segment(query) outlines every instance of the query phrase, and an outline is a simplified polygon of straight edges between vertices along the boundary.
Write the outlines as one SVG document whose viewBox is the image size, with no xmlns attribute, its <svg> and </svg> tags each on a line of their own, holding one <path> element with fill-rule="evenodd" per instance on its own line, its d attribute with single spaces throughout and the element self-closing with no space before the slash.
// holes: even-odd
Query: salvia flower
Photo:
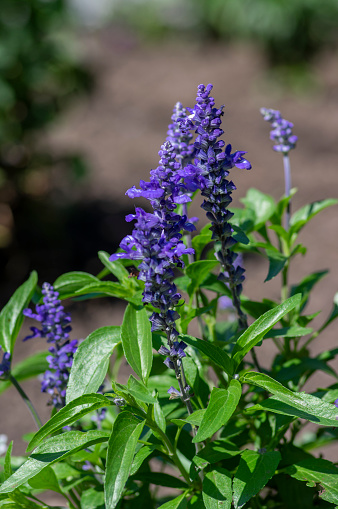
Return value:
<svg viewBox="0 0 338 509">
<path fill-rule="evenodd" d="M 176 361 L 178 367 L 182 366 L 181 365 L 181 359 L 186 356 L 184 350 L 188 345 L 182 341 L 178 342 L 179 341 L 174 341 L 170 349 L 170 350 L 162 345 L 158 351 L 161 355 L 165 355 L 169 356 L 165 359 L 164 363 L 167 367 L 171 369 L 175 369 L 174 361 Z"/>
<path fill-rule="evenodd" d="M 2 361 L 0 364 L 0 378 L 5 379 L 6 379 L 10 372 L 11 368 L 11 356 L 9 352 L 4 352 L 3 354 Z M 0 349 L 1 351 L 1 347 L 0 345 Z"/>
<path fill-rule="evenodd" d="M 224 105 L 216 109 L 214 98 L 209 95 L 213 87 L 210 83 L 207 87 L 199 84 L 195 108 L 190 110 L 189 119 L 182 122 L 181 127 L 190 130 L 194 129 L 197 136 L 194 145 L 196 149 L 195 162 L 199 172 L 204 177 L 204 183 L 201 189 L 201 193 L 205 198 L 202 207 L 211 223 L 212 239 L 221 243 L 221 249 L 215 254 L 226 272 L 219 277 L 229 285 L 236 300 L 235 307 L 238 308 L 239 304 L 238 298 L 241 292 L 244 278 L 244 269 L 239 266 L 233 266 L 237 256 L 231 249 L 237 241 L 232 237 L 233 229 L 229 221 L 233 215 L 228 208 L 232 201 L 231 194 L 236 188 L 232 181 L 227 180 L 229 170 L 235 167 L 242 169 L 251 169 L 251 164 L 243 157 L 246 152 L 242 151 L 233 152 L 230 143 L 226 147 L 224 141 L 219 139 L 224 133 L 221 127 Z"/>
<path fill-rule="evenodd" d="M 290 150 L 295 148 L 298 137 L 292 133 L 293 124 L 282 117 L 280 111 L 266 108 L 261 108 L 260 111 L 264 119 L 270 123 L 272 127 L 270 134 L 270 138 L 275 144 L 273 147 L 275 151 L 280 152 L 287 154 Z"/>
<path fill-rule="evenodd" d="M 73 360 L 74 355 L 77 349 L 78 341 L 69 339 L 69 333 L 71 330 L 71 318 L 69 314 L 65 312 L 60 300 L 58 299 L 59 295 L 49 283 L 44 283 L 42 287 L 43 300 L 43 304 L 36 306 L 36 314 L 29 309 L 24 310 L 24 315 L 37 320 L 41 323 L 41 329 L 35 327 L 31 327 L 33 334 L 25 338 L 25 340 L 36 337 L 47 338 L 47 343 L 54 343 L 49 349 L 50 355 L 47 356 L 47 361 L 49 365 L 49 369 L 44 373 L 41 384 L 41 391 L 50 394 L 51 398 L 50 403 L 56 408 L 62 408 L 65 404 L 66 389 Z"/>
<path fill-rule="evenodd" d="M 41 322 L 41 330 L 36 327 L 31 327 L 32 335 L 25 337 L 24 341 L 37 337 L 47 338 L 47 342 L 63 341 L 68 340 L 71 329 L 70 323 L 71 319 L 69 314 L 65 313 L 64 308 L 58 298 L 59 294 L 54 290 L 53 286 L 48 283 L 44 283 L 42 288 L 43 300 L 43 304 L 36 306 L 36 313 L 33 313 L 31 309 L 25 309 L 22 313 L 26 316 Z"/>
<path fill-rule="evenodd" d="M 167 141 L 169 141 L 173 147 L 177 160 L 180 164 L 182 168 L 192 161 L 194 155 L 195 149 L 194 145 L 191 143 L 193 136 L 189 131 L 183 131 L 180 126 L 181 122 L 188 117 L 188 113 L 186 109 L 182 105 L 180 102 L 177 102 L 173 110 L 173 114 L 171 120 L 174 122 L 168 126 L 167 137 Z"/>
<path fill-rule="evenodd" d="M 135 214 L 131 214 L 126 217 L 127 221 L 136 220 L 132 234 L 124 238 L 120 244 L 120 248 L 125 252 L 114 254 L 110 257 L 111 262 L 120 258 L 127 258 L 133 260 L 140 260 L 138 279 L 145 281 L 145 288 L 143 294 L 143 302 L 150 304 L 159 310 L 150 317 L 153 331 L 158 330 L 166 331 L 170 347 L 178 335 L 174 322 L 179 318 L 179 314 L 173 309 L 178 303 L 181 297 L 174 282 L 174 267 L 184 267 L 181 257 L 185 254 L 193 253 L 192 249 L 186 248 L 182 240 L 182 231 L 193 231 L 195 228 L 193 224 L 188 222 L 186 215 L 181 216 L 175 212 L 176 203 L 184 203 L 190 200 L 186 187 L 182 181 L 182 177 L 177 172 L 180 168 L 180 164 L 176 162 L 174 149 L 171 143 L 167 141 L 163 144 L 159 153 L 160 157 L 160 164 L 155 170 L 151 170 L 151 177 L 150 182 L 141 181 L 140 185 L 141 189 L 136 189 L 134 185 L 126 194 L 132 198 L 142 196 L 150 200 L 154 213 L 145 212 L 142 208 L 136 208 Z"/>
<path fill-rule="evenodd" d="M 183 390 L 184 394 L 176 389 L 172 386 L 169 388 L 167 392 L 168 392 L 170 396 L 169 399 L 179 399 L 177 398 L 184 399 L 188 395 L 191 389 L 192 388 L 188 385 L 186 385 Z"/>
</svg>

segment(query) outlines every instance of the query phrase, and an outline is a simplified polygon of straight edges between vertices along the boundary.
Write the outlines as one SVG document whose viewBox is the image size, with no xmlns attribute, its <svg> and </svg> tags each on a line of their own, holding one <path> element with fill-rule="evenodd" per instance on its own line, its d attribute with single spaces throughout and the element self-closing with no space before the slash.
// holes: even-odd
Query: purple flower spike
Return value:
<svg viewBox="0 0 338 509">
<path fill-rule="evenodd" d="M 166 332 L 170 346 L 177 339 L 178 333 L 175 326 L 175 321 L 179 318 L 179 314 L 173 309 L 178 303 L 181 297 L 174 283 L 174 269 L 178 267 L 183 268 L 184 264 L 180 257 L 186 254 L 193 254 L 193 249 L 187 248 L 182 241 L 183 231 L 191 231 L 195 230 L 194 224 L 188 222 L 186 215 L 180 215 L 175 212 L 176 204 L 191 201 L 188 188 L 184 183 L 184 173 L 177 171 L 182 170 L 181 163 L 177 162 L 174 147 L 170 141 L 166 141 L 159 152 L 160 158 L 159 165 L 155 170 L 151 170 L 150 182 L 140 181 L 140 191 L 133 187 L 127 193 L 130 197 L 142 196 L 150 201 L 154 213 L 148 213 L 140 208 L 136 208 L 135 213 L 127 216 L 127 221 L 136 220 L 132 234 L 124 238 L 120 244 L 120 248 L 125 252 L 114 254 L 110 257 L 111 262 L 122 258 L 134 260 L 140 260 L 138 279 L 145 282 L 145 288 L 143 294 L 143 302 L 150 304 L 159 310 L 150 317 L 153 331 L 160 330 Z M 194 179 L 195 172 L 191 171 L 189 175 L 190 180 Z M 178 140 L 177 132 L 174 139 Z"/>
<path fill-rule="evenodd" d="M 230 170 L 235 167 L 248 170 L 252 168 L 249 161 L 243 157 L 246 152 L 242 151 L 231 152 L 232 148 L 229 143 L 226 147 L 224 141 L 219 138 L 225 133 L 221 128 L 224 105 L 216 109 L 214 98 L 209 95 L 213 87 L 210 83 L 208 86 L 199 85 L 194 109 L 190 110 L 189 118 L 182 122 L 182 128 L 189 130 L 194 129 L 197 135 L 194 145 L 196 149 L 195 163 L 201 176 L 204 180 L 201 189 L 201 193 L 205 198 L 202 207 L 211 223 L 212 239 L 221 242 L 222 252 L 217 252 L 217 257 L 228 275 L 222 279 L 227 281 L 234 295 L 233 300 L 236 299 L 238 308 L 238 298 L 242 290 L 243 268 L 240 276 L 239 271 L 235 272 L 234 262 L 237 256 L 231 249 L 236 242 L 232 236 L 233 230 L 229 222 L 233 215 L 228 208 L 232 201 L 231 193 L 236 188 L 232 181 L 226 180 Z"/>
<path fill-rule="evenodd" d="M 282 118 L 280 111 L 266 108 L 261 108 L 260 112 L 265 120 L 271 123 L 272 129 L 270 133 L 270 139 L 276 143 L 273 147 L 275 151 L 280 152 L 287 154 L 290 150 L 295 148 L 298 137 L 292 133 L 293 124 L 290 122 Z"/>
<path fill-rule="evenodd" d="M 33 313 L 31 309 L 25 309 L 22 313 L 26 316 L 41 322 L 41 330 L 35 327 L 31 327 L 33 334 L 24 338 L 24 341 L 37 337 L 47 338 L 47 342 L 53 342 L 61 340 L 68 340 L 71 329 L 70 323 L 71 321 L 70 315 L 64 312 L 64 308 L 58 298 L 59 294 L 54 290 L 53 286 L 48 283 L 44 283 L 42 287 L 43 300 L 43 304 L 36 306 L 36 313 Z"/>
<path fill-rule="evenodd" d="M 58 298 L 59 295 L 49 283 L 44 283 L 42 287 L 43 300 L 43 304 L 36 306 L 36 314 L 29 309 L 25 309 L 23 314 L 28 317 L 33 318 L 41 322 L 41 330 L 36 327 L 31 327 L 33 334 L 25 338 L 24 341 L 36 337 L 47 338 L 47 343 L 54 343 L 49 349 L 50 355 L 47 356 L 47 361 L 49 365 L 49 369 L 44 373 L 41 384 L 41 391 L 51 395 L 51 399 L 49 403 L 58 409 L 63 407 L 65 403 L 66 390 L 74 355 L 77 349 L 78 341 L 69 339 L 71 316 L 65 312 L 60 300 Z"/>
<path fill-rule="evenodd" d="M 0 364 L 0 378 L 5 379 L 6 379 L 9 373 L 10 373 L 11 365 L 11 356 L 9 352 L 4 352 L 3 355 L 2 361 Z M 0 349 L 1 351 L 1 347 L 0 345 Z"/>
<path fill-rule="evenodd" d="M 334 402 L 334 404 L 338 409 L 338 400 L 337 398 Z"/>
</svg>

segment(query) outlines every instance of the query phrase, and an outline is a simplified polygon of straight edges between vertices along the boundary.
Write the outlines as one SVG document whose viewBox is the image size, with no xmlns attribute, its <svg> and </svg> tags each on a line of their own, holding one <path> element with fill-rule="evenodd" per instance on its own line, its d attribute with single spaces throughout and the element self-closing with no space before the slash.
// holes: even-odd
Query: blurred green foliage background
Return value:
<svg viewBox="0 0 338 509">
<path fill-rule="evenodd" d="M 48 267 L 53 266 L 54 274 L 73 268 L 68 266 L 70 259 L 75 260 L 79 270 L 79 254 L 70 257 L 59 250 L 76 251 L 74 231 L 80 232 L 77 239 L 84 239 L 86 230 L 83 218 L 87 215 L 100 222 L 100 204 L 85 204 L 74 203 L 62 206 L 51 199 L 49 176 L 69 183 L 68 187 L 79 186 L 88 169 L 88 164 L 81 153 L 51 151 L 46 142 L 46 132 L 74 103 L 94 90 L 94 74 L 76 48 L 79 41 L 85 51 L 86 36 L 103 30 L 119 37 L 124 32 L 132 36 L 138 45 L 169 39 L 182 42 L 182 50 L 186 41 L 207 45 L 239 42 L 254 44 L 260 48 L 270 68 L 282 67 L 287 72 L 298 73 L 300 69 L 306 69 L 321 51 L 336 48 L 338 43 L 338 0 L 58 0 L 0 0 L 0 282 L 16 279 L 14 286 L 26 277 L 28 270 L 42 263 L 46 269 L 44 276 L 48 276 Z M 11 283 L 3 294 L 5 300 L 12 290 Z M 102 240 L 101 249 L 110 249 Z M 78 215 L 84 223 L 80 228 Z M 91 241 L 92 251 L 97 243 Z M 76 210 L 88 211 L 80 214 Z"/>
<path fill-rule="evenodd" d="M 148 37 L 164 37 L 173 33 L 206 41 L 215 40 L 233 41 L 238 40 L 253 42 L 261 47 L 272 66 L 297 64 L 304 65 L 322 49 L 336 46 L 338 37 L 338 0 L 160 0 L 116 0 L 115 5 L 115 17 L 125 21 L 129 25 Z"/>
</svg>

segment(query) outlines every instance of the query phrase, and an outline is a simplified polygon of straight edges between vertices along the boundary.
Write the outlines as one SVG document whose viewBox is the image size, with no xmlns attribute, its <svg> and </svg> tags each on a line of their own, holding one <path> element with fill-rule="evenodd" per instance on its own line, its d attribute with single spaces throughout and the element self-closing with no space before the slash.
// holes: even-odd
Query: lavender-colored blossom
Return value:
<svg viewBox="0 0 338 509">
<path fill-rule="evenodd" d="M 175 369 L 174 361 L 176 361 L 178 367 L 182 366 L 181 365 L 181 359 L 186 356 L 184 350 L 188 345 L 182 341 L 178 342 L 179 341 L 174 341 L 170 349 L 170 350 L 162 345 L 158 351 L 161 355 L 165 355 L 169 356 L 165 359 L 164 363 L 167 367 L 171 369 Z"/>
<path fill-rule="evenodd" d="M 187 110 L 182 105 L 180 102 L 177 102 L 174 108 L 173 113 L 171 120 L 174 122 L 168 126 L 167 137 L 167 141 L 169 141 L 173 147 L 177 160 L 180 164 L 182 168 L 192 161 L 194 155 L 195 149 L 194 145 L 191 143 L 193 136 L 189 131 L 183 131 L 180 127 L 180 122 L 187 118 L 188 114 Z"/>
<path fill-rule="evenodd" d="M 184 398 L 190 392 L 191 388 L 188 384 L 184 388 L 184 394 L 176 389 L 172 386 L 169 388 L 167 392 L 169 393 L 170 397 L 169 399 L 173 399 Z"/>
<path fill-rule="evenodd" d="M 334 404 L 338 409 L 338 400 L 337 398 L 334 402 Z"/>
<path fill-rule="evenodd" d="M 41 322 L 41 330 L 36 327 L 30 327 L 33 334 L 24 338 L 24 341 L 37 337 L 47 338 L 47 342 L 63 341 L 68 340 L 71 329 L 70 323 L 71 319 L 69 314 L 65 312 L 60 300 L 58 298 L 59 295 L 49 283 L 44 283 L 42 288 L 43 300 L 43 304 L 36 306 L 36 313 L 33 313 L 31 309 L 27 308 L 22 312 L 26 316 Z"/>
<path fill-rule="evenodd" d="M 295 148 L 298 137 L 292 133 L 293 124 L 282 117 L 280 111 L 266 108 L 261 108 L 260 112 L 263 116 L 264 120 L 268 121 L 271 125 L 272 129 L 270 133 L 270 139 L 276 143 L 273 147 L 275 151 L 280 152 L 287 154 L 290 150 Z"/>
<path fill-rule="evenodd" d="M 235 299 L 237 309 L 239 305 L 238 298 L 241 292 L 244 278 L 244 269 L 233 266 L 237 256 L 231 249 L 237 241 L 232 237 L 233 229 L 229 221 L 233 215 L 228 208 L 232 201 L 231 193 L 236 188 L 232 181 L 227 180 L 230 168 L 251 169 L 251 164 L 243 157 L 246 152 L 242 151 L 232 152 L 230 143 L 225 147 L 224 141 L 219 139 L 224 133 L 221 128 L 224 105 L 216 109 L 214 98 L 209 95 L 213 87 L 210 83 L 207 87 L 199 84 L 195 107 L 190 112 L 189 118 L 180 125 L 189 130 L 194 129 L 197 135 L 194 145 L 196 149 L 195 164 L 200 174 L 204 179 L 204 184 L 201 189 L 201 193 L 205 198 L 202 207 L 211 223 L 212 239 L 221 243 L 221 250 L 215 254 L 226 272 L 219 278 L 228 283 Z"/>
<path fill-rule="evenodd" d="M 177 172 L 180 168 L 180 164 L 176 162 L 173 146 L 168 141 L 163 144 L 159 153 L 160 157 L 160 164 L 156 169 L 151 171 L 151 177 L 150 182 L 141 181 L 139 190 L 134 187 L 126 192 L 129 197 L 142 196 L 149 200 L 155 212 L 149 213 L 140 208 L 136 208 L 135 214 L 131 214 L 126 217 L 127 221 L 136 220 L 133 232 L 121 241 L 120 247 L 125 252 L 115 254 L 110 257 L 111 261 L 124 258 L 140 261 L 138 278 L 146 283 L 143 295 L 143 302 L 150 304 L 159 310 L 150 317 L 153 331 L 160 330 L 166 331 L 170 347 L 178 335 L 174 322 L 179 318 L 179 314 L 173 309 L 178 303 L 181 297 L 174 282 L 174 267 L 183 267 L 182 255 L 192 253 L 192 249 L 186 248 L 182 240 L 182 231 L 191 231 L 195 229 L 194 225 L 188 222 L 185 215 L 181 216 L 175 212 L 176 204 L 185 202 L 190 200 L 187 189 L 183 182 L 181 177 Z"/>
<path fill-rule="evenodd" d="M 36 337 L 47 338 L 48 343 L 55 344 L 49 348 L 50 355 L 46 356 L 50 368 L 44 373 L 41 384 L 41 391 L 51 395 L 51 399 L 50 403 L 56 408 L 62 408 L 65 404 L 66 389 L 68 381 L 70 369 L 72 365 L 74 355 L 77 349 L 78 340 L 69 340 L 70 325 L 71 319 L 69 314 L 65 312 L 60 300 L 58 299 L 59 295 L 49 283 L 44 283 L 42 288 L 43 300 L 43 304 L 36 306 L 36 314 L 29 309 L 25 309 L 23 313 L 24 315 L 37 320 L 41 323 L 41 329 L 35 327 L 31 327 L 33 334 L 25 338 L 25 340 Z"/>
<path fill-rule="evenodd" d="M 11 368 L 11 356 L 9 352 L 4 352 L 3 355 L 2 361 L 0 364 L 0 378 L 6 379 L 5 378 L 9 375 Z M 0 345 L 0 349 L 1 351 L 1 347 Z"/>
</svg>

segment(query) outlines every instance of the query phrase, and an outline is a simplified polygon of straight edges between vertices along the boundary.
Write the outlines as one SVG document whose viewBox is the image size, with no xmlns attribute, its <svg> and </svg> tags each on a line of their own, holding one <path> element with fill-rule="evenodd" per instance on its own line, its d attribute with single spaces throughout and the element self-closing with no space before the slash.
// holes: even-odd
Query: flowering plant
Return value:
<svg viewBox="0 0 338 509">
<path fill-rule="evenodd" d="M 337 356 L 337 348 L 313 357 L 308 347 L 338 316 L 337 294 L 331 311 L 317 331 L 309 326 L 317 314 L 306 314 L 310 294 L 325 272 L 317 272 L 290 286 L 289 268 L 295 255 L 305 254 L 305 247 L 296 241 L 300 231 L 317 213 L 338 202 L 330 199 L 315 202 L 291 213 L 292 190 L 289 151 L 296 147 L 297 138 L 292 132 L 293 125 L 281 117 L 280 112 L 262 108 L 263 117 L 272 124 L 271 136 L 275 150 L 283 155 L 286 194 L 279 200 L 251 188 L 243 200 L 244 208 L 230 208 L 235 185 L 228 177 L 232 171 L 252 169 L 242 150 L 236 151 L 223 141 L 223 106 L 216 108 L 210 86 L 199 85 L 194 109 L 186 108 L 177 102 L 160 155 L 159 166 L 150 172 L 150 179 L 128 189 L 129 198 L 142 197 L 150 202 L 146 209 L 138 207 L 125 220 L 135 222 L 131 234 L 122 239 L 117 253 L 98 252 L 104 268 L 98 276 L 76 271 L 61 275 L 52 285 L 44 282 L 41 293 L 35 272 L 16 292 L 0 314 L 1 344 L 4 352 L 0 372 L 3 388 L 13 383 L 28 406 L 39 429 L 29 441 L 29 459 L 11 457 L 12 443 L 3 459 L 0 506 L 7 509 L 49 507 L 38 498 L 42 490 L 54 490 L 62 496 L 70 509 L 131 509 L 141 507 L 168 509 L 297 508 L 338 507 L 338 466 L 315 455 L 319 447 L 334 443 L 337 437 L 338 393 L 337 374 L 328 362 Z M 71 338 L 71 319 L 61 301 L 73 298 L 80 308 L 84 299 L 112 296 L 127 302 L 122 326 L 113 325 L 93 331 L 81 342 Z M 270 262 L 266 281 L 281 275 L 281 300 L 253 301 L 243 294 L 245 254 L 261 254 Z M 11 368 L 12 351 L 25 315 L 42 323 L 25 339 L 47 338 L 50 354 L 41 363 L 41 353 Z M 19 382 L 42 372 L 42 391 L 51 394 L 52 417 L 43 425 Z M 189 218 L 189 206 L 199 192 L 203 197 L 202 208 L 211 223 L 196 233 L 197 218 Z M 333 377 L 332 384 L 311 394 L 302 391 L 305 384 L 319 369 Z M 267 341 L 273 341 L 277 351 L 270 366 L 261 354 Z M 120 382 L 119 367 L 124 358 L 133 371 L 125 385 Z M 303 430 L 308 422 L 316 424 L 310 438 Z M 32 299 L 36 306 L 35 313 L 28 307 Z"/>
</svg>

